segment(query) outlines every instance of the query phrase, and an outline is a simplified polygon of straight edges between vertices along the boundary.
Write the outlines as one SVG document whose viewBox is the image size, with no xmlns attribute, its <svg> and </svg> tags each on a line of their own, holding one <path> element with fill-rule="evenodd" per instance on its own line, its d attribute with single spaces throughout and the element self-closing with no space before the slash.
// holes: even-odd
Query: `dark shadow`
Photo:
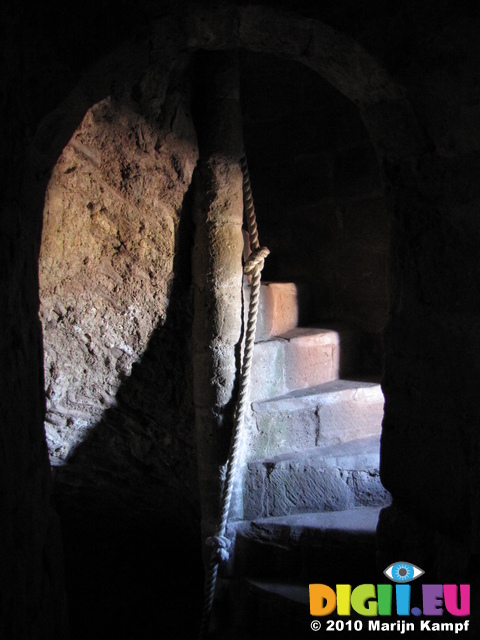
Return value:
<svg viewBox="0 0 480 640">
<path fill-rule="evenodd" d="M 196 632 L 200 614 L 203 575 L 195 440 L 191 350 L 191 336 L 193 311 L 191 277 L 192 219 L 192 186 L 185 200 L 179 228 L 170 300 L 165 323 L 157 327 L 140 362 L 134 365 L 130 377 L 124 381 L 116 397 L 116 406 L 109 408 L 68 460 L 66 465 L 55 469 L 54 494 L 63 529 L 72 640 L 115 638 L 119 640 L 144 640 L 158 636 L 166 638 L 189 636 Z M 267 242 L 278 256 L 286 253 L 281 243 L 287 236 L 267 214 L 265 223 Z M 298 131 L 281 153 L 303 157 L 309 150 L 297 149 L 298 140 L 310 141 L 304 131 Z M 303 233 L 308 242 L 301 247 L 304 254 L 313 255 L 308 244 L 317 234 L 310 231 L 318 222 L 308 220 Z M 259 152 L 254 143 L 255 122 L 247 131 L 247 150 L 252 149 L 254 158 Z M 262 183 L 265 171 L 253 161 L 253 185 Z M 270 277 L 282 279 L 283 274 L 273 259 Z M 259 143 L 273 154 L 272 145 L 261 139 Z M 301 282 L 305 272 L 289 274 Z M 282 174 L 275 166 L 274 177 L 281 181 Z M 316 264 L 304 266 L 306 272 L 315 271 Z M 306 219 L 306 212 L 302 208 L 298 213 Z"/>
<path fill-rule="evenodd" d="M 164 324 L 157 327 L 140 362 L 134 365 L 130 377 L 124 381 L 117 395 L 117 406 L 107 409 L 102 419 L 76 449 L 65 466 L 54 468 L 54 495 L 63 530 L 71 632 L 73 640 L 116 638 L 122 640 L 184 637 L 198 624 L 203 582 L 203 570 L 201 562 L 199 500 L 197 487 L 191 352 L 192 302 L 190 257 L 192 240 L 191 197 L 189 192 L 185 199 L 177 238 L 173 280 L 167 318 Z"/>
<path fill-rule="evenodd" d="M 261 240 L 271 251 L 262 274 L 263 281 L 294 282 L 301 294 L 299 298 L 300 326 L 328 326 L 338 324 L 355 329 L 359 337 L 359 365 L 357 371 L 351 369 L 346 361 L 341 365 L 344 373 L 380 373 L 382 369 L 382 353 L 381 334 L 388 317 L 387 285 L 385 264 L 388 247 L 388 217 L 383 184 L 374 148 L 357 106 L 316 72 L 297 61 L 280 59 L 273 55 L 242 50 L 240 58 L 241 101 L 245 142 Z"/>
</svg>

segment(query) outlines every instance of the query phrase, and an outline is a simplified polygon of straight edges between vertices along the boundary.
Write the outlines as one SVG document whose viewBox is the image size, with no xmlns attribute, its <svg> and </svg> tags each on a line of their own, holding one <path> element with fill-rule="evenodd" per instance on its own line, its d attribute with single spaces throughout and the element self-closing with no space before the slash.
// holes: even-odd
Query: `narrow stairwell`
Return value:
<svg viewBox="0 0 480 640">
<path fill-rule="evenodd" d="M 379 455 L 383 400 L 379 381 L 363 373 L 359 333 L 343 325 L 299 327 L 298 289 L 293 283 L 269 283 L 262 285 L 250 390 L 251 412 L 248 422 L 245 446 L 246 456 L 242 479 L 243 520 L 229 523 L 229 534 L 235 541 L 233 554 L 223 573 L 216 610 L 219 638 L 292 638 L 311 637 L 308 586 L 311 582 L 355 584 L 377 579 L 375 560 L 375 532 L 380 509 L 391 501 L 379 478 Z"/>
</svg>

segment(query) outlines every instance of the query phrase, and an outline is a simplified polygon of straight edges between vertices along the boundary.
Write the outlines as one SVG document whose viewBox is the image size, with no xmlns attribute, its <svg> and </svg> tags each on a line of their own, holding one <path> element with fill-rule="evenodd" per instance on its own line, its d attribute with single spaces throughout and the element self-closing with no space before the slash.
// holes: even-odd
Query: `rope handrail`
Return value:
<svg viewBox="0 0 480 640">
<path fill-rule="evenodd" d="M 251 276 L 251 287 L 244 352 L 239 383 L 239 388 L 235 411 L 234 420 L 225 480 L 223 487 L 219 524 L 215 535 L 207 538 L 206 543 L 211 549 L 210 560 L 205 580 L 204 603 L 199 635 L 199 640 L 203 640 L 207 633 L 214 600 L 219 563 L 228 560 L 231 541 L 225 536 L 236 472 L 239 460 L 240 446 L 248 397 L 248 393 L 258 312 L 261 277 L 265 259 L 271 252 L 265 247 L 259 245 L 256 217 L 246 156 L 244 154 L 241 160 L 241 165 L 243 176 L 243 188 L 244 212 L 246 217 L 252 252 L 244 264 L 244 273 Z"/>
</svg>

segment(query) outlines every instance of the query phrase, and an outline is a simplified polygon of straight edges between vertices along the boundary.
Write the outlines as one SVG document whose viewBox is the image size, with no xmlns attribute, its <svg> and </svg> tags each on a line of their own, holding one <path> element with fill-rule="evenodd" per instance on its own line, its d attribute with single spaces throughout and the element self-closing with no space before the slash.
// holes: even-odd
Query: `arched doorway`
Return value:
<svg viewBox="0 0 480 640">
<path fill-rule="evenodd" d="M 322 70 L 327 78 L 331 81 L 336 79 L 338 85 L 352 97 L 360 103 L 363 99 L 365 107 L 385 96 L 393 100 L 400 95 L 380 74 L 379 87 L 372 87 L 372 78 L 378 77 L 379 71 L 373 61 L 370 61 L 375 72 L 370 68 L 357 76 L 359 59 L 364 54 L 354 49 L 345 51 L 344 46 L 352 44 L 340 37 L 341 51 L 341 62 L 335 61 L 332 68 L 331 61 L 326 60 L 318 52 L 319 43 L 326 40 L 327 46 L 338 52 L 338 42 L 334 42 L 336 35 L 316 23 L 299 19 L 296 26 L 305 32 L 300 38 L 298 33 L 292 35 L 289 42 L 284 42 L 280 45 L 275 39 L 268 42 L 258 41 L 259 33 L 256 21 L 252 22 L 252 14 L 247 9 L 242 16 L 243 22 L 242 29 L 233 34 L 222 31 L 226 27 L 226 23 L 215 26 L 218 31 L 210 42 L 206 43 L 202 40 L 204 36 L 205 21 L 202 26 L 197 25 L 199 32 L 194 31 L 188 35 L 195 41 L 191 45 L 191 49 L 206 47 L 217 48 L 228 48 L 233 44 L 240 44 L 249 49 L 259 49 L 275 54 L 295 58 L 317 70 Z M 110 243 L 108 249 L 103 242 L 98 252 L 98 258 L 95 262 L 95 270 L 90 271 L 89 262 L 85 262 L 86 254 L 82 258 L 82 269 L 84 274 L 83 279 L 89 286 L 94 284 L 95 296 L 110 304 L 115 310 L 115 303 L 112 298 L 110 288 L 115 294 L 115 288 L 120 289 L 122 279 L 115 267 L 115 261 L 121 262 L 120 256 L 125 251 L 126 242 L 131 242 L 131 237 L 126 241 L 127 234 L 115 227 L 121 227 L 122 203 L 120 203 L 120 214 L 113 224 Z M 164 90 L 168 97 L 168 92 L 165 88 L 167 83 L 164 81 L 163 89 L 159 90 L 150 80 L 148 74 L 144 69 L 136 70 L 141 77 L 141 81 L 134 78 L 129 87 L 128 97 L 120 95 L 115 98 L 118 105 L 125 97 L 127 103 L 135 105 L 131 114 L 126 116 L 127 129 L 130 129 L 131 141 L 135 149 L 134 156 L 138 150 L 145 152 L 148 147 L 152 148 L 152 141 L 154 152 L 161 155 L 162 146 L 155 148 L 156 143 L 151 137 L 151 132 L 145 127 L 137 120 L 138 126 L 130 127 L 132 120 L 136 118 L 135 109 L 145 110 L 143 118 L 151 121 L 146 124 L 151 125 L 152 116 L 158 118 L 165 103 L 155 102 L 156 91 Z M 128 158 L 121 157 L 115 166 L 116 176 L 112 173 L 108 176 L 114 180 L 113 189 L 118 193 L 122 191 L 127 200 L 132 196 L 136 197 L 134 191 L 138 186 L 138 179 L 144 176 L 144 170 L 140 168 L 140 164 Z M 110 358 L 109 353 L 103 354 L 101 362 L 101 368 L 105 367 L 111 371 L 122 372 L 123 364 L 117 362 L 130 357 L 130 364 L 135 357 L 133 348 L 128 344 L 120 345 L 121 339 L 115 334 L 115 339 L 106 345 L 109 350 L 113 352 L 113 358 Z M 110 233 L 108 226 L 109 222 L 103 202 L 105 193 L 109 191 L 108 186 L 112 189 L 112 184 L 108 185 L 108 179 L 103 187 L 102 197 L 95 198 L 87 198 L 82 205 L 89 213 L 89 224 L 94 228 L 96 224 L 103 225 L 105 233 Z M 69 327 L 73 336 L 76 332 L 79 338 L 78 345 L 87 362 L 94 357 L 95 346 L 91 331 L 86 330 L 73 320 Z M 77 138 L 77 134 L 72 142 L 72 146 L 76 154 L 90 165 L 102 164 L 101 156 L 95 155 L 95 150 L 90 149 L 88 144 L 84 144 L 81 138 L 84 133 L 88 139 L 89 133 L 84 129 L 81 135 Z M 72 433 L 75 428 L 74 424 L 68 424 L 68 420 L 77 419 L 81 430 L 89 424 L 82 424 L 82 419 L 85 423 L 85 415 L 69 416 L 58 412 L 53 409 L 50 413 L 50 417 L 57 420 L 57 426 L 53 423 L 53 432 L 58 427 L 57 432 Z M 59 322 L 66 327 L 69 322 L 69 306 L 62 303 L 55 312 L 55 302 L 50 310 L 55 315 L 47 314 L 46 322 Z M 105 395 L 96 398 L 99 402 L 98 408 L 101 414 L 105 406 L 110 406 L 109 413 L 115 415 L 116 394 L 115 383 L 107 390 Z M 121 109 L 113 116 L 105 102 L 101 106 L 96 106 L 91 112 L 94 120 L 96 110 L 100 120 L 104 119 L 103 124 L 107 127 L 109 118 L 117 119 L 117 125 L 122 117 Z M 169 169 L 174 183 L 180 179 L 180 183 L 188 187 L 189 177 L 182 182 L 181 174 L 185 174 L 185 167 L 180 163 L 172 161 Z M 131 316 L 128 315 L 128 307 L 133 305 L 126 304 L 126 313 L 121 310 L 127 331 L 132 336 L 131 330 L 136 331 L 135 322 L 135 316 L 139 315 L 137 310 L 131 311 Z M 280 32 L 287 28 L 287 18 L 281 15 L 274 14 L 270 15 L 268 12 L 262 16 L 272 17 L 272 29 Z M 142 337 L 140 329 L 140 335 L 135 346 L 146 345 L 146 336 L 151 336 L 151 330 L 159 316 L 154 314 L 160 313 L 156 307 L 152 312 L 152 318 L 149 322 L 149 328 Z M 176 231 L 175 224 L 170 229 L 160 224 L 159 235 L 163 241 L 168 235 L 171 239 L 175 238 Z M 149 269 L 145 265 L 144 274 L 140 274 L 141 268 L 133 276 L 133 280 L 147 282 L 150 277 Z M 70 164 L 67 157 L 67 162 L 64 168 L 63 175 L 73 178 L 77 168 Z M 145 232 L 145 225 L 140 216 L 135 220 L 135 211 L 132 220 L 137 223 L 137 232 L 140 234 Z M 102 320 L 103 324 L 103 334 L 108 337 L 108 328 L 113 322 L 104 316 Z M 308 55 L 305 54 L 305 48 L 302 44 L 302 40 L 307 37 L 313 43 L 318 42 L 310 47 Z M 97 305 L 91 300 L 92 304 L 89 308 L 89 312 L 95 316 L 102 303 Z M 97 385 L 96 381 L 82 386 L 86 389 L 90 386 L 90 391 L 95 394 L 94 390 Z M 348 68 L 349 63 L 355 63 L 351 69 L 344 73 L 338 73 L 339 68 L 345 71 L 344 64 Z M 173 259 L 172 251 L 165 250 L 164 257 L 168 255 L 168 260 Z M 90 325 L 100 329 L 102 324 L 92 320 Z M 173 111 L 171 124 L 175 123 L 178 113 Z M 163 77 L 162 71 L 158 71 L 159 63 L 157 59 L 155 66 L 159 75 Z M 72 241 L 76 242 L 80 240 L 78 234 L 74 233 Z M 168 434 L 166 434 L 163 441 L 169 448 Z M 146 461 L 142 451 L 139 456 L 142 464 Z M 173 273 L 170 266 L 165 272 L 168 281 L 168 274 Z M 65 385 L 65 395 L 70 391 L 73 398 L 73 388 L 67 389 Z M 355 76 L 356 82 L 352 89 L 350 82 Z M 123 268 L 128 271 L 128 261 L 124 261 Z M 102 261 L 105 256 L 105 252 L 109 253 L 107 262 Z M 158 443 L 158 433 L 155 433 L 153 440 Z M 73 284 L 73 298 L 75 298 L 75 286 L 78 282 Z M 151 452 L 153 460 L 155 457 L 155 446 Z M 171 58 L 168 58 L 169 68 L 172 68 Z M 123 370 L 129 374 L 129 364 Z M 108 167 L 100 167 L 108 174 Z M 95 134 L 95 145 L 100 140 Z M 133 423 L 137 420 L 139 416 L 133 416 Z M 134 296 L 138 294 L 133 287 L 132 291 Z M 89 320 L 86 315 L 84 321 L 88 324 Z M 179 157 L 182 157 L 183 151 L 179 150 Z M 100 113 L 101 109 L 105 110 L 103 115 Z M 63 208 L 64 204 L 62 202 L 59 209 Z M 114 311 L 111 318 L 115 317 L 116 313 Z M 176 446 L 181 446 L 177 439 Z M 126 396 L 122 398 L 120 393 L 120 400 L 124 400 Z M 88 367 L 85 374 L 88 378 Z M 178 48 L 182 44 L 179 39 Z M 160 168 L 155 166 L 154 172 Z M 63 405 L 57 404 L 57 409 Z M 61 452 L 62 444 L 58 450 Z M 193 158 L 195 153 L 190 153 Z M 103 208 L 103 214 L 99 216 Z M 134 240 L 130 248 L 133 248 Z M 100 280 L 104 280 L 103 286 Z M 51 391 L 54 392 L 54 384 Z M 259 18 L 255 14 L 255 19 Z M 369 60 L 367 56 L 364 60 Z M 89 168 L 86 172 L 88 176 Z M 139 290 L 143 289 L 140 285 Z M 128 203 L 130 207 L 132 202 Z M 145 290 L 148 291 L 148 285 Z M 148 361 L 148 352 L 146 356 Z M 121 151 L 117 149 L 121 155 Z M 143 225 L 143 229 L 139 228 Z"/>
</svg>

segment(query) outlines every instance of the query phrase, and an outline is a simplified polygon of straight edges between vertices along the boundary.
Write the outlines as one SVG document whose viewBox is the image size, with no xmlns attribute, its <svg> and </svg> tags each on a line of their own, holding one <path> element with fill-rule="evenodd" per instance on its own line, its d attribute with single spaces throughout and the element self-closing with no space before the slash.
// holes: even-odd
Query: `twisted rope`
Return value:
<svg viewBox="0 0 480 640">
<path fill-rule="evenodd" d="M 239 389 L 235 412 L 234 421 L 225 481 L 223 488 L 219 524 L 216 534 L 207 539 L 206 544 L 212 547 L 209 564 L 205 580 L 204 603 L 199 635 L 199 640 L 203 640 L 206 636 L 213 604 L 219 563 L 228 560 L 231 542 L 225 535 L 233 490 L 236 471 L 238 465 L 242 432 L 248 399 L 248 391 L 252 362 L 260 293 L 261 275 L 265 259 L 270 253 L 266 247 L 260 247 L 258 239 L 258 231 L 247 162 L 244 154 L 241 160 L 243 179 L 244 212 L 246 217 L 252 251 L 244 266 L 244 273 L 251 276 L 251 289 L 244 352 L 239 385 Z"/>
<path fill-rule="evenodd" d="M 265 259 L 270 253 L 269 249 L 265 247 L 262 247 L 251 252 L 244 266 L 244 273 L 248 275 L 252 274 L 258 269 L 260 272 L 263 268 Z"/>
</svg>

